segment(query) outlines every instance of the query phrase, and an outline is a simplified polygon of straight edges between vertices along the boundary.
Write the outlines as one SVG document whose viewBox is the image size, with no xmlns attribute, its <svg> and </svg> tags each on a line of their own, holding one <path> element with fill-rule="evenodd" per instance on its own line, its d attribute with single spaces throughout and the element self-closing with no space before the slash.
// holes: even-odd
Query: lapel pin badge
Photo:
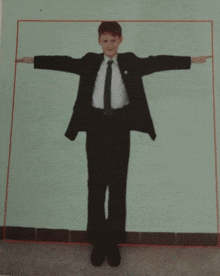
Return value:
<svg viewBox="0 0 220 276">
<path fill-rule="evenodd" d="M 129 74 L 128 73 L 127 69 L 126 71 L 124 71 L 125 74 Z"/>
</svg>

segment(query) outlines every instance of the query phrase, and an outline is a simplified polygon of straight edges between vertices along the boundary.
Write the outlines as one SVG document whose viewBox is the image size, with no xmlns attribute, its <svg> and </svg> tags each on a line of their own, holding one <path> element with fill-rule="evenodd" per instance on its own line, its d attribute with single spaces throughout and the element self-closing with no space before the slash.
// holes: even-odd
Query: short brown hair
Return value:
<svg viewBox="0 0 220 276">
<path fill-rule="evenodd" d="M 121 37 L 122 35 L 122 30 L 120 25 L 115 21 L 103 21 L 100 25 L 98 29 L 98 32 L 99 36 L 104 33 L 107 32 L 111 33 L 113 36 L 117 36 Z"/>
</svg>

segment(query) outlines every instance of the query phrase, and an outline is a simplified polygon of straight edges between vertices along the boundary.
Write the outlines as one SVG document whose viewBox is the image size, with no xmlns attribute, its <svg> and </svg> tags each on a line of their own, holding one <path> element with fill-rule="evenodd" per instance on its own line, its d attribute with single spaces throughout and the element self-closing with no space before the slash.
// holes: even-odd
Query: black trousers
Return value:
<svg viewBox="0 0 220 276">
<path fill-rule="evenodd" d="M 105 115 L 102 110 L 93 108 L 93 122 L 87 132 L 86 150 L 87 154 L 88 170 L 88 214 L 87 233 L 92 243 L 116 243 L 116 244 L 124 242 L 126 238 L 125 226 L 126 222 L 126 186 L 128 167 L 130 148 L 130 132 L 126 123 L 126 112 L 128 112 L 128 106 L 115 110 L 112 115 Z M 109 190 L 108 215 L 107 217 L 105 213 L 105 204 L 106 192 L 107 186 Z"/>
</svg>

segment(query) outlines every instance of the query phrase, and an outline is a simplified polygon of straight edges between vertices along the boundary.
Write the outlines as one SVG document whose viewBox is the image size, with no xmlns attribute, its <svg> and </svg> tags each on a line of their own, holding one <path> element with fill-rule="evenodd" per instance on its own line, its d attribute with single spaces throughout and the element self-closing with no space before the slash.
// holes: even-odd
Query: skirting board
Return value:
<svg viewBox="0 0 220 276">
<path fill-rule="evenodd" d="M 217 233 L 178 233 L 152 232 L 127 232 L 127 239 L 125 244 L 154 245 L 165 245 L 188 246 L 218 246 L 218 237 Z M 89 241 L 87 237 L 86 231 L 79 231 L 60 229 L 53 229 L 31 228 L 8 226 L 6 228 L 4 240 L 30 241 L 49 242 L 71 242 L 88 243 Z M 3 239 L 3 227 L 0 227 L 0 239 Z"/>
</svg>

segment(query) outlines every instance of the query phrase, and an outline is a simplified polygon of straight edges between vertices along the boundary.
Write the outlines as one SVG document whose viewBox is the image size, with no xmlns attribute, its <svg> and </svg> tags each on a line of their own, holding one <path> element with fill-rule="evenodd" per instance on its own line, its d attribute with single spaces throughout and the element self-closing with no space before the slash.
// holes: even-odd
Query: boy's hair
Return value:
<svg viewBox="0 0 220 276">
<path fill-rule="evenodd" d="M 121 27 L 117 22 L 113 21 L 103 21 L 100 25 L 98 29 L 98 33 L 100 37 L 102 33 L 108 32 L 112 34 L 112 36 L 117 36 L 121 37 L 122 35 L 122 31 Z"/>
</svg>

